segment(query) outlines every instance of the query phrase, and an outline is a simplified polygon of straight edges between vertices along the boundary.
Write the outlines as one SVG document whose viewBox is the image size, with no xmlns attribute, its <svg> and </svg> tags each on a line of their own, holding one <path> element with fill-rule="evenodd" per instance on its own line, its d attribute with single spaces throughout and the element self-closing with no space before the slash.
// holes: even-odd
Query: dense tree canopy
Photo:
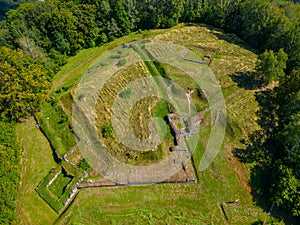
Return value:
<svg viewBox="0 0 300 225">
<path fill-rule="evenodd" d="M 21 51 L 12 50 L 6 47 L 0 47 L 0 84 L 1 82 L 0 91 L 0 116 L 2 120 L 19 120 L 20 118 L 32 115 L 38 108 L 40 104 L 46 97 L 46 91 L 49 86 L 48 75 L 48 70 L 41 64 L 35 63 L 32 58 Z"/>
<path fill-rule="evenodd" d="M 0 0 L 0 20 L 6 19 L 5 18 L 5 13 L 10 10 L 13 9 L 17 8 L 19 5 L 20 4 L 25 2 L 34 1 L 32 0 Z"/>
<path fill-rule="evenodd" d="M 262 131 L 250 138 L 248 149 L 255 162 L 268 170 L 265 175 L 272 178 L 266 188 L 266 193 L 274 204 L 285 209 L 293 215 L 300 215 L 299 196 L 300 196 L 299 151 L 300 72 L 300 5 L 294 2 L 300 1 L 270 0 L 146 0 L 141 1 L 133 0 L 50 0 L 21 4 L 19 8 L 14 9 L 20 1 L 0 0 L 0 17 L 4 10 L 13 8 L 0 23 L 0 120 L 16 121 L 34 114 L 42 102 L 46 100 L 47 92 L 50 86 L 52 74 L 58 71 L 61 66 L 65 64 L 68 56 L 75 55 L 78 50 L 101 45 L 114 39 L 140 29 L 165 28 L 170 27 L 182 22 L 206 23 L 236 34 L 262 53 L 259 57 L 256 76 L 262 83 L 266 84 L 273 80 L 279 81 L 279 86 L 270 92 L 267 98 L 269 102 L 264 105 L 258 114 L 261 118 Z M 1 125 L 0 127 L 0 155 L 7 154 L 3 151 L 12 152 L 17 148 L 5 144 L 5 140 L 1 138 Z M 9 216 L 5 222 L 0 215 L 0 223 L 9 223 L 14 220 L 14 216 Z M 8 215 L 13 215 L 11 211 L 14 207 L 0 209 Z M 12 202 L 12 200 L 6 201 L 0 195 L 0 201 Z M 268 118 L 262 117 L 267 112 Z M 269 107 L 270 111 L 265 108 Z"/>
<path fill-rule="evenodd" d="M 291 117 L 284 119 L 289 121 L 285 124 L 281 124 L 283 125 L 283 129 L 278 131 L 274 133 L 274 137 L 272 139 L 274 144 L 277 157 L 274 157 L 274 165 L 270 168 L 272 168 L 272 180 L 269 194 L 272 201 L 278 206 L 284 208 L 289 211 L 292 215 L 296 216 L 300 216 L 300 168 L 299 164 L 300 160 L 300 115 L 299 111 L 300 99 L 300 91 L 298 91 L 297 96 L 293 101 L 296 101 L 298 104 L 298 110 L 295 110 L 290 103 L 286 104 L 293 113 L 289 116 Z"/>
<path fill-rule="evenodd" d="M 268 49 L 278 52 L 281 47 L 288 55 L 288 70 L 299 68 L 300 58 L 300 5 L 287 1 L 240 0 L 236 1 L 228 0 L 163 0 L 159 1 L 153 0 L 135 1 L 137 0 L 86 0 L 66 1 L 51 0 L 49 1 L 23 4 L 16 10 L 8 11 L 6 20 L 0 23 L 0 44 L 16 48 L 23 46 L 26 40 L 30 40 L 29 44 L 40 47 L 48 53 L 54 49 L 62 54 L 73 55 L 80 49 L 96 46 L 139 29 L 162 28 L 174 26 L 179 22 L 205 22 L 237 34 L 255 48 L 262 50 Z"/>
<path fill-rule="evenodd" d="M 256 78 L 258 78 L 262 83 L 267 84 L 271 81 L 278 80 L 284 77 L 285 75 L 286 63 L 288 58 L 286 53 L 281 48 L 278 53 L 274 53 L 272 50 L 268 51 L 266 51 L 259 56 L 259 60 L 258 62 L 257 69 Z"/>
<path fill-rule="evenodd" d="M 16 201 L 17 191 L 19 179 L 19 174 L 20 168 L 19 161 L 20 149 L 15 132 L 15 125 L 12 123 L 5 123 L 0 121 L 0 175 L 0 224 L 17 224 L 17 220 L 16 216 L 14 212 L 16 208 Z"/>
</svg>

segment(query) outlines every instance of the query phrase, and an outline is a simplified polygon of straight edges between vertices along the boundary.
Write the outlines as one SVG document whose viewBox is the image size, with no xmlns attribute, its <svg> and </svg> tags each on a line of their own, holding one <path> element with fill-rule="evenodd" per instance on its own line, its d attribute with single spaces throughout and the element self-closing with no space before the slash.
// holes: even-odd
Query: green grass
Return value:
<svg viewBox="0 0 300 225">
<path fill-rule="evenodd" d="M 51 170 L 47 176 L 41 181 L 36 190 L 39 195 L 58 213 L 65 207 L 64 203 L 65 203 L 71 194 L 74 188 L 76 183 L 83 174 L 82 172 L 77 169 L 66 162 L 62 161 L 62 163 L 56 168 Z M 49 184 L 52 180 L 52 182 L 49 186 Z M 56 174 L 58 176 L 55 178 Z"/>
<path fill-rule="evenodd" d="M 64 110 L 62 106 L 59 105 L 55 106 L 51 106 L 50 104 L 46 104 L 42 107 L 42 111 L 37 114 L 37 118 L 42 129 L 45 133 L 51 144 L 55 150 L 58 156 L 62 156 L 70 150 L 76 145 L 76 140 L 74 135 L 71 129 L 71 120 L 68 115 Z"/>
<path fill-rule="evenodd" d="M 142 39 L 152 37 L 158 34 L 166 32 L 163 30 L 156 30 L 149 32 L 146 31 L 141 33 L 133 33 L 129 35 L 115 40 L 100 47 L 98 47 L 82 50 L 75 56 L 69 58 L 67 64 L 55 75 L 52 88 L 52 93 L 60 89 L 68 89 L 68 87 L 72 86 L 74 82 L 78 81 L 85 73 L 87 70 L 96 59 L 113 48 L 121 46 L 122 43 L 128 43 L 133 41 Z"/>
<path fill-rule="evenodd" d="M 72 176 L 64 174 L 65 173 L 60 173 L 56 179 L 54 181 L 48 188 L 50 192 L 51 192 L 59 198 L 64 192 L 64 188 L 66 187 L 73 178 Z"/>
<path fill-rule="evenodd" d="M 253 91 L 242 90 L 232 81 L 229 75 L 237 71 L 237 66 L 242 58 L 243 62 L 250 68 L 254 66 L 255 55 L 238 47 L 219 40 L 205 29 L 194 27 L 185 27 L 179 36 L 178 30 L 174 29 L 161 35 L 161 39 L 170 40 L 186 45 L 201 42 L 213 46 L 216 52 L 212 64 L 212 68 L 221 84 L 228 104 L 229 110 L 228 114 L 233 133 L 226 138 L 223 148 L 214 163 L 205 171 L 198 171 L 199 179 L 199 184 L 179 185 L 158 185 L 135 187 L 101 188 L 81 191 L 76 202 L 67 211 L 64 218 L 70 219 L 68 223 L 95 224 L 100 220 L 102 224 L 210 224 L 227 224 L 220 207 L 220 203 L 241 199 L 239 205 L 235 206 L 228 205 L 225 210 L 232 224 L 250 224 L 260 219 L 267 222 L 268 216 L 260 209 L 253 205 L 247 181 L 248 177 L 247 170 L 237 160 L 232 157 L 230 152 L 238 143 L 235 138 L 240 137 L 246 134 L 237 130 L 256 129 L 255 123 L 245 122 L 243 117 L 250 118 L 255 112 L 256 106 L 253 97 Z M 185 89 L 189 88 L 199 90 L 194 81 L 175 68 L 167 65 L 148 63 L 145 64 L 150 73 L 155 74 L 159 73 L 181 85 Z M 205 116 L 209 124 L 200 128 L 200 137 L 194 159 L 196 169 L 199 164 L 210 133 L 209 111 Z M 198 110 L 204 109 L 208 106 L 205 98 L 199 93 L 195 93 L 192 97 Z M 167 114 L 166 104 L 162 101 L 154 107 L 154 115 L 163 116 Z M 240 93 L 243 97 L 245 102 L 250 101 L 243 106 L 247 109 L 242 110 L 238 102 Z M 235 51 L 239 51 L 241 55 L 229 54 Z M 185 34 L 190 30 L 189 37 Z M 95 196 L 103 196 L 96 199 Z M 240 90 L 239 95 L 235 92 Z M 198 100 L 200 95 L 202 99 Z"/>
<path fill-rule="evenodd" d="M 167 120 L 166 116 L 170 113 L 169 109 L 170 107 L 167 102 L 163 99 L 159 99 L 161 100 L 154 106 L 153 111 L 153 117 L 159 117 L 166 121 L 166 125 L 167 129 L 166 138 L 167 142 L 172 143 L 174 142 L 174 138 L 172 134 L 171 135 L 170 127 L 171 126 L 167 125 Z"/>
<path fill-rule="evenodd" d="M 65 214 L 65 216 L 72 215 L 70 221 L 66 224 L 71 224 L 76 222 L 80 224 L 97 224 L 100 220 L 102 224 L 188 224 L 227 224 L 220 208 L 219 204 L 223 202 L 233 201 L 239 197 L 240 203 L 235 207 L 228 208 L 231 224 L 250 224 L 258 219 L 267 220 L 267 215 L 261 210 L 253 205 L 246 184 L 241 182 L 246 174 L 241 171 L 237 171 L 239 165 L 235 166 L 236 161 L 231 162 L 227 155 L 222 153 L 207 171 L 200 173 L 200 179 L 199 184 L 155 185 L 131 187 L 104 188 L 85 190 L 80 192 L 76 201 Z"/>
<path fill-rule="evenodd" d="M 111 79 L 105 84 L 99 94 L 99 98 L 96 107 L 98 116 L 97 119 L 97 125 L 99 128 L 99 136 L 101 141 L 113 156 L 124 162 L 136 165 L 143 165 L 155 162 L 155 160 L 160 160 L 169 152 L 168 148 L 164 149 L 162 145 L 169 145 L 173 142 L 169 135 L 165 142 L 160 145 L 155 151 L 138 152 L 130 149 L 121 143 L 117 141 L 113 131 L 105 128 L 111 127 L 110 121 L 111 119 L 111 108 L 116 96 L 118 95 L 122 98 L 126 98 L 126 96 L 130 94 L 129 89 L 121 90 L 128 84 L 138 78 L 149 76 L 143 64 L 138 64 L 133 66 L 129 66 L 120 71 Z M 130 120 L 131 132 L 133 132 L 137 138 L 145 139 L 150 135 L 148 125 L 153 113 L 152 112 L 155 106 L 160 100 L 156 98 L 147 98 L 137 102 L 131 111 Z"/>
<path fill-rule="evenodd" d="M 208 104 L 204 94 L 202 92 L 199 86 L 195 80 L 180 70 L 172 66 L 165 64 L 159 63 L 155 63 L 155 65 L 159 66 L 160 70 L 164 71 L 165 75 L 164 77 L 173 81 L 180 86 L 183 90 L 187 91 L 188 90 L 193 90 L 194 92 L 191 96 L 193 104 L 198 112 L 207 108 Z"/>
<path fill-rule="evenodd" d="M 26 205 L 19 203 L 20 217 L 24 220 L 23 224 L 52 224 L 55 217 L 59 219 L 56 224 L 219 224 L 250 224 L 259 220 L 266 221 L 270 219 L 262 209 L 253 203 L 250 188 L 248 184 L 249 175 L 247 167 L 239 162 L 232 155 L 232 150 L 236 147 L 240 147 L 239 139 L 246 136 L 258 128 L 255 117 L 255 113 L 258 107 L 254 97 L 255 90 L 249 90 L 232 81 L 231 75 L 240 72 L 249 73 L 253 70 L 257 57 L 254 53 L 240 47 L 218 39 L 214 32 L 205 27 L 196 26 L 186 27 L 179 26 L 171 29 L 152 31 L 142 34 L 133 34 L 99 48 L 93 48 L 79 52 L 77 56 L 71 57 L 69 61 L 55 77 L 52 93 L 58 104 L 63 106 L 65 115 L 70 114 L 71 98 L 70 91 L 74 90 L 76 83 L 87 70 L 91 63 L 104 53 L 115 47 L 127 42 L 144 37 L 154 37 L 160 40 L 172 41 L 187 47 L 202 57 L 209 53 L 213 58 L 210 67 L 221 84 L 227 106 L 228 122 L 229 124 L 223 146 L 215 161 L 204 171 L 197 171 L 199 182 L 192 184 L 166 184 L 142 186 L 86 189 L 80 190 L 75 200 L 59 218 L 54 213 L 47 204 L 35 195 L 33 189 L 47 174 L 53 163 L 45 162 L 45 169 L 42 162 L 26 166 L 27 174 L 23 180 L 30 193 L 25 197 L 26 189 L 21 189 L 21 195 Z M 49 105 L 45 105 L 39 116 L 45 124 L 45 129 L 49 129 L 47 135 L 52 140 L 56 140 L 58 147 L 64 153 L 72 147 L 67 138 L 57 139 L 69 129 L 69 120 L 59 124 L 62 114 Z M 200 89 L 195 83 L 180 71 L 167 65 L 150 63 L 148 66 L 153 73 L 159 73 L 172 79 L 184 88 Z M 210 134 L 210 116 L 209 111 L 204 114 L 206 123 L 200 129 L 197 150 L 193 156 L 196 169 L 199 164 Z M 167 112 L 166 102 L 161 101 L 153 109 L 154 115 L 163 117 Z M 199 94 L 195 93 L 192 97 L 198 110 L 208 108 L 205 98 L 199 99 Z M 237 205 L 227 204 L 225 209 L 230 221 L 226 221 L 220 206 L 221 203 L 233 201 L 239 197 L 240 201 Z M 32 140 L 23 143 L 24 151 L 33 154 L 29 143 L 42 149 L 43 144 Z M 110 115 L 108 115 L 99 123 L 99 127 L 109 126 Z M 113 95 L 111 88 L 106 94 L 104 87 L 101 97 L 105 100 L 107 93 Z M 29 127 L 25 127 L 18 132 L 21 137 Z M 99 104 L 96 108 L 99 112 L 107 110 Z M 30 201 L 34 202 L 40 210 L 36 216 L 36 208 Z M 38 156 L 45 160 L 45 156 L 38 152 Z M 41 171 L 42 175 L 34 173 L 36 169 Z M 47 120 L 51 115 L 54 120 Z M 28 176 L 35 174 L 35 179 Z M 128 72 L 125 76 L 132 76 Z M 29 185 L 35 181 L 35 185 Z M 206 52 L 213 49 L 211 53 Z M 39 216 L 44 216 L 39 220 Z M 49 215 L 45 213 L 49 211 Z"/>
<path fill-rule="evenodd" d="M 162 99 L 155 105 L 155 106 L 153 110 L 153 116 L 158 117 L 165 118 L 165 116 L 166 116 L 170 113 L 168 109 L 169 107 L 167 101 L 166 101 Z"/>
<path fill-rule="evenodd" d="M 58 213 L 59 213 L 64 206 L 63 204 L 64 202 L 59 201 L 59 197 L 61 196 L 57 196 L 48 189 L 48 184 L 54 177 L 57 173 L 61 172 L 61 167 L 59 166 L 56 168 L 51 170 L 47 176 L 41 181 L 36 190 L 37 192 L 44 201 L 48 203 L 50 207 Z M 58 186 L 62 189 L 64 187 Z"/>
<path fill-rule="evenodd" d="M 20 224 L 30 224 L 34 225 L 45 224 L 51 224 L 57 219 L 57 215 L 43 199 L 36 194 L 35 188 L 39 183 L 48 173 L 51 168 L 57 166 L 53 158 L 51 149 L 48 142 L 40 131 L 35 126 L 35 121 L 31 119 L 23 123 L 17 125 L 17 134 L 23 149 L 21 181 L 19 192 L 17 212 Z"/>
</svg>

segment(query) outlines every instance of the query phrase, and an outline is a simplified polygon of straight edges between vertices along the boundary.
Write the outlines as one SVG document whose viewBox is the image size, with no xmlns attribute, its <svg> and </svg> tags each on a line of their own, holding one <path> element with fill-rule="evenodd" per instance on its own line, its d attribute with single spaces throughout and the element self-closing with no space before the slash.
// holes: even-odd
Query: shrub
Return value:
<svg viewBox="0 0 300 225">
<path fill-rule="evenodd" d="M 89 164 L 85 158 L 83 159 L 78 163 L 78 167 L 84 171 L 89 171 L 91 168 L 90 164 Z"/>
<path fill-rule="evenodd" d="M 126 89 L 120 93 L 119 96 L 122 98 L 129 98 L 131 96 L 132 92 L 132 90 L 130 89 Z"/>
<path fill-rule="evenodd" d="M 126 64 L 126 60 L 124 59 L 122 59 L 118 61 L 117 66 L 121 66 L 120 67 L 125 65 Z"/>
<path fill-rule="evenodd" d="M 107 138 L 111 136 L 113 132 L 113 129 L 111 125 L 109 126 L 103 126 L 102 129 L 102 134 L 104 138 Z"/>
</svg>

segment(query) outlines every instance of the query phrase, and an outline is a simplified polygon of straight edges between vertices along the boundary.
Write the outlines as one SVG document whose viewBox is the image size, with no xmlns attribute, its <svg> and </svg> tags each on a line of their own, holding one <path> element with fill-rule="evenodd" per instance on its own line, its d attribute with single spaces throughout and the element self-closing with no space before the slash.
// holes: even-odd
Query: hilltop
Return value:
<svg viewBox="0 0 300 225">
<path fill-rule="evenodd" d="M 53 87 L 50 94 L 51 101 L 43 106 L 37 117 L 37 121 L 42 131 L 35 128 L 35 121 L 31 120 L 18 125 L 18 133 L 23 149 L 24 160 L 22 176 L 22 186 L 19 197 L 18 213 L 23 224 L 51 224 L 55 221 L 59 224 L 87 223 L 92 224 L 105 224 L 121 222 L 127 224 L 135 222 L 140 224 L 145 222 L 144 217 L 153 222 L 172 222 L 196 224 L 209 223 L 226 224 L 228 219 L 231 223 L 238 224 L 245 223 L 249 224 L 259 220 L 267 220 L 267 214 L 260 208 L 254 205 L 248 182 L 249 176 L 248 169 L 231 155 L 234 149 L 244 147 L 238 142 L 252 132 L 259 129 L 256 120 L 256 112 L 258 108 L 254 95 L 258 90 L 247 88 L 252 85 L 248 78 L 254 69 L 257 58 L 256 54 L 244 43 L 234 35 L 225 34 L 220 30 L 205 26 L 187 26 L 179 25 L 170 29 L 139 32 L 116 40 L 104 46 L 80 51 L 76 56 L 69 58 L 67 63 L 54 78 Z M 59 196 L 65 196 L 64 192 L 72 193 L 64 188 L 71 180 L 76 181 L 83 176 L 84 171 L 90 171 L 88 177 L 84 177 L 83 183 L 97 178 L 97 174 L 85 163 L 83 158 L 76 146 L 76 140 L 72 133 L 72 103 L 74 96 L 74 91 L 80 79 L 86 72 L 92 63 L 109 50 L 122 44 L 142 39 L 162 40 L 179 44 L 191 50 L 202 58 L 208 54 L 211 58 L 210 66 L 221 86 L 227 109 L 227 123 L 226 134 L 222 148 L 216 159 L 206 171 L 196 171 L 198 178 L 197 183 L 179 184 L 161 184 L 141 186 L 120 187 L 100 187 L 92 189 L 79 189 L 68 204 L 67 208 L 56 204 L 52 205 L 47 196 L 45 201 L 36 195 L 35 188 L 49 180 L 57 173 L 57 179 L 63 179 L 58 184 L 58 189 L 48 189 Z M 162 64 L 154 66 L 166 77 L 173 80 L 185 88 L 197 89 L 194 83 L 175 68 Z M 209 114 L 207 112 L 205 123 L 199 129 L 198 151 L 193 156 L 193 163 L 198 165 L 208 140 L 211 128 Z M 126 79 L 134 74 L 141 75 L 140 69 L 147 70 L 147 65 L 137 65 L 120 72 L 118 76 L 122 76 Z M 154 114 L 164 117 L 168 112 L 166 103 L 154 101 Z M 205 98 L 199 101 L 198 107 L 206 107 Z M 240 199 L 239 204 L 225 204 L 236 199 Z M 151 157 L 157 161 L 167 153 Z M 38 193 L 45 198 L 44 191 L 37 189 Z M 102 95 L 102 101 L 107 102 L 106 95 Z M 146 106 L 142 104 L 138 106 L 142 111 Z M 63 176 L 59 177 L 58 171 L 62 171 Z M 103 128 L 109 124 L 98 125 Z M 169 141 L 174 137 L 168 135 Z M 50 209 L 49 205 L 57 211 Z M 117 87 L 112 85 L 107 88 Z M 197 101 L 198 97 L 192 97 Z M 108 145 L 111 139 L 107 139 Z M 142 115 L 147 116 L 146 112 Z"/>
</svg>

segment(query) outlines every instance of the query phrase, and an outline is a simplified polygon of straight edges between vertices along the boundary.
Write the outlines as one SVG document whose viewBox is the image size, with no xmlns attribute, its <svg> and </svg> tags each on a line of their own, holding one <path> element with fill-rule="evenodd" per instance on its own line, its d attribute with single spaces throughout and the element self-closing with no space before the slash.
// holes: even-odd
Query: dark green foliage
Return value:
<svg viewBox="0 0 300 225">
<path fill-rule="evenodd" d="M 0 183 L 0 224 L 12 224 L 17 222 L 17 218 L 15 214 L 16 204 L 17 191 L 19 180 L 20 165 L 19 158 L 21 151 L 15 132 L 15 124 L 11 123 L 5 123 L 0 121 Z"/>
<path fill-rule="evenodd" d="M 6 19 L 5 18 L 5 13 L 10 10 L 13 9 L 17 8 L 19 5 L 20 4 L 24 3 L 25 2 L 32 2 L 34 1 L 22 0 L 0 0 L 0 20 Z"/>
<path fill-rule="evenodd" d="M 78 167 L 84 171 L 88 171 L 91 170 L 91 166 L 90 165 L 85 158 L 83 159 L 78 163 Z"/>
<path fill-rule="evenodd" d="M 52 60 L 54 64 L 54 69 L 53 67 L 54 72 L 58 72 L 60 67 L 66 64 L 67 62 L 67 56 L 63 54 L 62 54 L 56 50 L 55 49 L 51 49 L 48 55 L 48 57 Z"/>
<path fill-rule="evenodd" d="M 151 162 L 151 161 L 156 160 L 160 160 L 164 158 L 165 154 L 165 150 L 160 144 L 157 149 L 155 150 L 157 151 L 147 151 L 142 153 L 139 157 L 140 157 L 139 160 L 147 160 Z M 129 155 L 130 157 L 130 154 Z"/>
<path fill-rule="evenodd" d="M 114 7 L 114 12 L 115 16 L 114 16 L 118 26 L 121 30 L 121 35 L 125 35 L 129 33 L 130 31 L 131 26 L 130 21 L 124 6 L 121 0 L 118 0 Z"/>
<path fill-rule="evenodd" d="M 255 134 L 248 141 L 248 152 L 241 154 L 250 161 L 254 161 L 269 172 L 266 176 L 273 177 L 266 191 L 277 205 L 287 210 L 294 215 L 299 215 L 298 195 L 300 179 L 297 152 L 299 148 L 295 134 L 299 133 L 298 123 L 299 119 L 300 47 L 300 5 L 291 1 L 251 0 L 195 0 L 147 0 L 143 1 L 131 0 L 94 0 L 58 1 L 57 0 L 23 4 L 18 8 L 7 13 L 5 21 L 0 21 L 0 111 L 2 120 L 20 120 L 34 114 L 47 97 L 46 92 L 49 86 L 53 73 L 58 71 L 60 67 L 66 63 L 67 56 L 74 55 L 81 49 L 97 46 L 140 29 L 163 28 L 171 27 L 181 22 L 204 22 L 234 33 L 245 40 L 251 47 L 256 48 L 262 52 L 258 66 L 258 71 L 256 75 L 260 82 L 266 84 L 273 80 L 279 80 L 279 86 L 273 91 L 267 91 L 257 95 L 257 101 L 261 104 L 261 109 L 258 114 L 262 131 Z M 61 155 L 73 147 L 76 143 L 71 130 L 70 122 L 61 108 L 47 113 L 50 119 L 44 118 L 38 118 L 42 128 L 49 138 L 52 145 Z M 11 1 L 1 1 L 0 6 L 0 15 L 9 8 L 15 8 L 16 4 Z M 1 210 L 6 216 L 0 222 L 4 224 L 14 220 L 12 211 L 7 208 Z M 102 127 L 102 133 L 105 138 L 112 135 L 112 126 Z M 7 153 L 2 149 L 11 148 L 2 144 L 1 154 Z M 52 98 L 51 105 L 56 107 L 56 103 Z M 58 137 L 57 132 L 61 132 L 62 141 Z M 119 65 L 125 65 L 124 61 L 120 60 Z M 153 68 L 146 63 L 152 73 Z M 9 206 L 13 208 L 12 203 L 8 201 Z M 61 147 L 68 146 L 66 150 Z M 126 91 L 123 97 L 127 97 Z"/>
<path fill-rule="evenodd" d="M 272 179 L 274 183 L 271 186 L 270 193 L 272 201 L 279 207 L 283 207 L 291 212 L 293 216 L 300 216 L 300 181 L 295 175 L 292 169 L 282 164 L 279 160 L 274 167 L 272 175 Z"/>
<path fill-rule="evenodd" d="M 300 87 L 298 83 L 300 79 L 298 71 L 294 71 L 279 78 L 279 86 L 273 90 L 264 91 L 256 98 L 262 107 L 257 114 L 260 118 L 258 122 L 263 129 L 251 135 L 249 139 L 245 142 L 247 149 L 239 151 L 237 155 L 245 162 L 253 163 L 254 162 L 256 166 L 252 170 L 252 184 L 255 191 L 268 199 L 280 209 L 284 209 L 289 215 L 298 216 L 300 215 L 300 162 L 300 105 Z M 262 180 L 258 183 L 254 181 Z M 262 171 L 257 174 L 256 171 Z"/>
<path fill-rule="evenodd" d="M 119 67 L 120 65 L 120 67 L 125 65 L 126 64 L 126 60 L 125 59 L 121 59 L 117 64 Z"/>
<path fill-rule="evenodd" d="M 259 59 L 257 67 L 257 73 L 255 74 L 256 78 L 260 80 L 263 84 L 267 84 L 271 81 L 278 80 L 282 79 L 285 75 L 286 63 L 288 58 L 286 54 L 283 50 L 284 49 L 280 49 L 278 53 L 274 53 L 272 50 L 268 51 L 265 51 L 264 53 L 259 56 Z"/>
<path fill-rule="evenodd" d="M 208 0 L 193 1 L 189 0 L 165 0 L 159 1 L 149 0 L 141 2 L 134 0 L 117 0 L 83 1 L 49 1 L 23 4 L 18 9 L 8 12 L 6 22 L 1 24 L 0 43 L 11 46 L 20 47 L 20 41 L 27 37 L 37 46 L 49 53 L 52 48 L 62 54 L 73 55 L 80 49 L 91 47 L 104 43 L 115 38 L 120 37 L 138 29 L 163 28 L 174 26 L 180 21 L 189 22 L 204 22 L 233 32 L 245 39 L 250 45 L 261 50 L 270 49 L 277 51 L 282 47 L 289 56 L 288 66 L 299 67 L 300 30 L 299 21 L 300 5 L 289 2 L 276 2 L 257 0 L 252 1 Z"/>
<path fill-rule="evenodd" d="M 128 89 L 126 89 L 119 94 L 120 97 L 123 98 L 129 98 L 131 95 L 132 91 L 129 87 Z"/>
<path fill-rule="evenodd" d="M 17 121 L 32 114 L 37 111 L 41 103 L 46 99 L 46 92 L 50 85 L 49 80 L 49 72 L 47 68 L 41 64 L 35 61 L 29 56 L 20 51 L 16 51 L 5 47 L 0 47 L 0 84 L 1 82 L 0 91 L 0 118 L 4 120 Z"/>
<path fill-rule="evenodd" d="M 102 134 L 104 138 L 106 138 L 110 137 L 113 133 L 113 129 L 111 125 L 110 126 L 106 126 L 102 127 Z"/>
<path fill-rule="evenodd" d="M 294 68 L 299 68 L 300 56 L 300 43 L 299 26 L 300 22 L 299 18 L 300 12 L 300 5 L 287 2 L 279 2 L 279 3 L 268 1 L 257 0 L 253 1 L 245 1 L 241 5 L 241 26 L 242 37 L 251 45 L 262 50 L 269 49 L 277 51 L 282 47 L 289 57 L 288 65 L 291 67 L 290 70 Z"/>
<path fill-rule="evenodd" d="M 280 81 L 279 92 L 278 90 L 279 97 L 285 98 L 288 97 L 289 94 L 295 94 L 299 89 L 300 91 L 300 70 L 293 70 L 292 72 L 285 75 L 286 76 L 281 77 L 279 81 Z"/>
</svg>

